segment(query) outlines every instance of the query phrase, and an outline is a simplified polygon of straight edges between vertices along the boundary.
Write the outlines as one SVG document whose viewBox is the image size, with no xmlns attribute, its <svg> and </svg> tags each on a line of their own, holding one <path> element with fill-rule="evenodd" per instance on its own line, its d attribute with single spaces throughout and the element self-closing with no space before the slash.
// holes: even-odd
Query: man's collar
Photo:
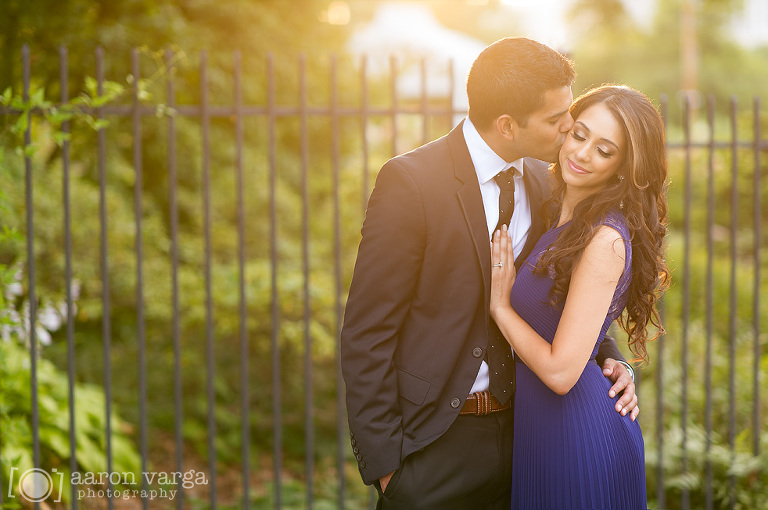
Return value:
<svg viewBox="0 0 768 510">
<path fill-rule="evenodd" d="M 508 162 L 498 155 L 485 141 L 479 133 L 468 117 L 465 119 L 462 127 L 464 138 L 477 174 L 479 183 L 484 184 L 489 181 L 500 172 L 514 166 L 517 171 L 518 175 L 522 176 L 524 172 L 523 158 L 512 162 Z"/>
</svg>

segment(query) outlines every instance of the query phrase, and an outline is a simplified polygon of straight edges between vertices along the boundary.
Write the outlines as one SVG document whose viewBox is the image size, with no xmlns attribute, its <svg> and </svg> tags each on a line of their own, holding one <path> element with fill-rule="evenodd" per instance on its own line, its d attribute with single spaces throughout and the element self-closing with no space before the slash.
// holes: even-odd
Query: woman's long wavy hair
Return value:
<svg viewBox="0 0 768 510">
<path fill-rule="evenodd" d="M 626 144 L 626 150 L 616 175 L 599 191 L 584 199 L 575 207 L 572 220 L 538 262 L 536 271 L 545 274 L 551 266 L 556 274 L 550 297 L 553 304 L 564 300 L 568 290 L 573 268 L 609 211 L 620 209 L 626 219 L 630 234 L 632 249 L 632 276 L 626 308 L 619 319 L 619 325 L 627 332 L 629 347 L 638 360 L 647 361 L 646 342 L 654 340 L 664 331 L 655 304 L 669 282 L 669 272 L 663 257 L 663 245 L 667 230 L 666 180 L 667 176 L 664 126 L 660 115 L 646 96 L 626 86 L 604 85 L 588 92 L 576 99 L 569 111 L 575 120 L 587 108 L 596 104 L 603 104 L 620 124 Z M 559 162 L 551 166 L 555 183 L 552 196 L 544 205 L 551 227 L 558 219 L 566 187 Z M 648 329 L 649 321 L 657 330 L 652 336 Z"/>
</svg>

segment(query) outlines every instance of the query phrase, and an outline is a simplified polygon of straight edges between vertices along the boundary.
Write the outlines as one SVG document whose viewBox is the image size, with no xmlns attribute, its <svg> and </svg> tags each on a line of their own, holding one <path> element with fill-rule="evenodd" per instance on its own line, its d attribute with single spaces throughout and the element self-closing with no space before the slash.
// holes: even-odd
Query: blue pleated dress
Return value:
<svg viewBox="0 0 768 510">
<path fill-rule="evenodd" d="M 625 219 L 619 212 L 611 212 L 603 223 L 617 230 L 625 241 L 626 257 L 625 267 L 591 357 L 577 383 L 566 395 L 561 396 L 550 390 L 520 359 L 516 360 L 515 426 L 512 489 L 512 510 L 623 510 L 646 509 L 646 497 L 643 438 L 638 422 L 616 412 L 614 408 L 616 400 L 608 397 L 610 384 L 595 361 L 595 356 L 610 324 L 619 316 L 627 301 L 627 291 L 631 278 L 631 245 Z M 552 343 L 562 312 L 562 305 L 556 308 L 549 305 L 549 292 L 554 281 L 547 275 L 533 274 L 532 270 L 543 252 L 551 245 L 566 224 L 552 229 L 545 233 L 519 271 L 511 293 L 512 307 L 543 338 Z"/>
</svg>

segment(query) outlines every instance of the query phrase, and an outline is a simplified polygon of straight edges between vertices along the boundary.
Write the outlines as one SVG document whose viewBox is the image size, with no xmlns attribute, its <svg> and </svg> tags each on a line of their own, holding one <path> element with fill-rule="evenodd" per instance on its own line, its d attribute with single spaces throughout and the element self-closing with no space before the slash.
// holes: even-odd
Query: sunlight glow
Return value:
<svg viewBox="0 0 768 510">
<path fill-rule="evenodd" d="M 520 16 L 525 33 L 519 34 L 534 39 L 558 50 L 567 50 L 569 36 L 565 17 L 565 13 L 571 2 L 560 0 L 539 0 L 535 1 L 523 0 L 502 0 L 501 3 L 506 6 L 513 12 Z"/>
<path fill-rule="evenodd" d="M 348 25 L 351 19 L 351 9 L 346 1 L 337 0 L 330 3 L 327 10 L 322 11 L 319 15 L 320 21 L 334 25 Z"/>
</svg>

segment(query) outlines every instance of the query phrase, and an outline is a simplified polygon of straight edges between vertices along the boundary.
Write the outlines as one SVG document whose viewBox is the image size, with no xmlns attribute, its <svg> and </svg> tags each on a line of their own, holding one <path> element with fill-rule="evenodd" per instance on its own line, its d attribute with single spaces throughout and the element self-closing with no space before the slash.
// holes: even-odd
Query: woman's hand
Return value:
<svg viewBox="0 0 768 510">
<path fill-rule="evenodd" d="M 498 312 L 506 308 L 511 308 L 510 299 L 510 292 L 516 277 L 516 273 L 514 263 L 514 255 L 511 240 L 506 225 L 504 225 L 501 230 L 497 230 L 494 234 L 491 247 L 492 279 L 490 301 L 490 313 L 495 320 Z"/>
</svg>

